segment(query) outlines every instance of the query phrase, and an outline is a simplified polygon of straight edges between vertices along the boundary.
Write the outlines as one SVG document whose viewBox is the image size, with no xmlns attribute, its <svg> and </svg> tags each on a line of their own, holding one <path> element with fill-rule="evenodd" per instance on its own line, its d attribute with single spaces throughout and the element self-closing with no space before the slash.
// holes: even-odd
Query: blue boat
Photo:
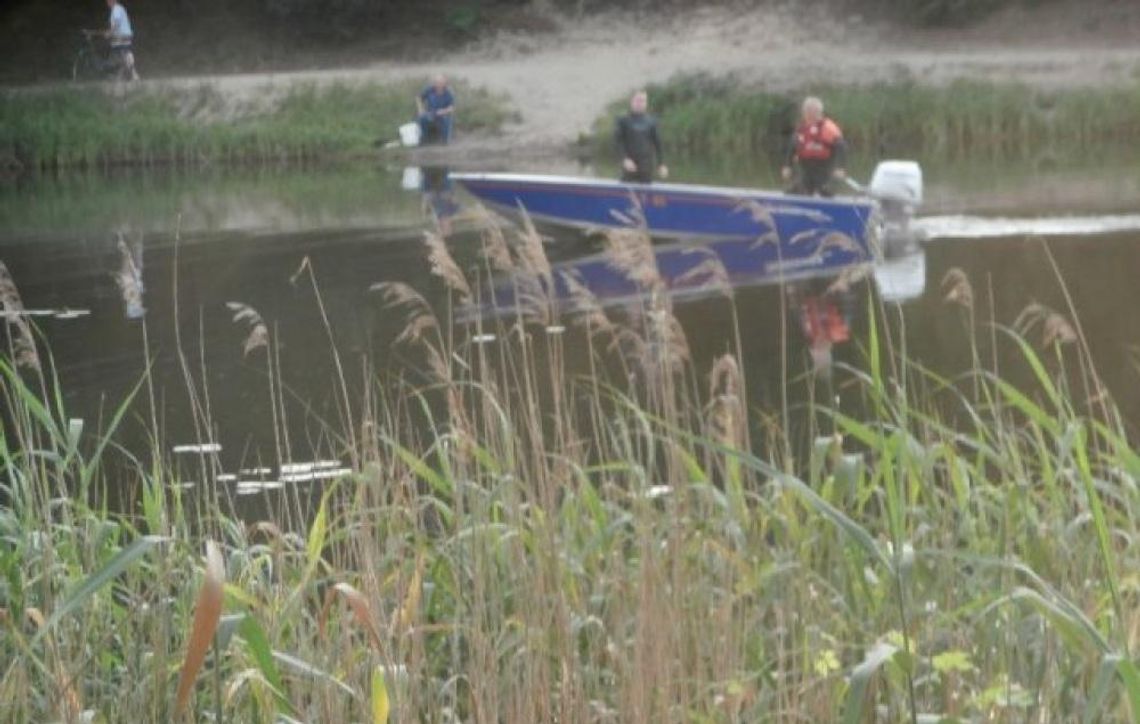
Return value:
<svg viewBox="0 0 1140 724">
<path fill-rule="evenodd" d="M 720 288 L 778 283 L 811 277 L 833 276 L 865 266 L 869 270 L 884 257 L 879 240 L 906 230 L 922 194 L 921 169 L 910 161 L 883 161 L 876 170 L 866 196 L 825 199 L 746 189 L 675 184 L 633 184 L 599 179 L 509 174 L 455 174 L 451 177 L 486 206 L 513 217 L 525 213 L 535 222 L 587 232 L 637 227 L 666 242 L 653 245 L 657 276 L 668 295 L 681 298 L 720 292 Z M 555 265 L 552 279 L 540 291 L 519 278 L 500 279 L 483 299 L 479 309 L 467 310 L 483 318 L 517 310 L 519 299 L 539 294 L 561 308 L 573 307 L 576 290 L 585 290 L 603 304 L 623 303 L 646 293 L 625 270 L 617 268 L 606 254 L 596 254 Z"/>
<path fill-rule="evenodd" d="M 767 263 L 826 262 L 846 263 L 857 257 L 872 258 L 879 253 L 876 242 L 887 225 L 893 230 L 908 223 L 922 197 L 922 171 L 913 161 L 884 161 L 878 165 L 865 196 L 831 198 L 806 197 L 763 190 L 669 183 L 643 184 L 579 177 L 486 173 L 455 173 L 451 177 L 487 207 L 513 217 L 524 212 L 537 223 L 593 233 L 612 228 L 640 226 L 655 238 L 706 242 L 716 240 L 747 240 L 769 248 Z M 833 247 L 827 255 L 820 255 L 820 246 Z"/>
</svg>

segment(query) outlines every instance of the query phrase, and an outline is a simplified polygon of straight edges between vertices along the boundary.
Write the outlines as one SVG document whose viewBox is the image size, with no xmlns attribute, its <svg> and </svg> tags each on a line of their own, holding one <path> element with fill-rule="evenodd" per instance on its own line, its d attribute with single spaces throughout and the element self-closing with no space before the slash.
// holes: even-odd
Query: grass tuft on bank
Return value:
<svg viewBox="0 0 1140 724">
<path fill-rule="evenodd" d="M 733 78 L 702 75 L 683 76 L 649 88 L 653 112 L 659 115 L 669 148 L 686 155 L 780 154 L 794 126 L 800 100 L 810 93 L 823 98 L 828 114 L 839 122 L 856 152 L 881 156 L 916 153 L 950 159 L 985 154 L 1013 158 L 1030 158 L 1047 155 L 1070 159 L 1088 149 L 1112 146 L 1130 147 L 1140 136 L 1140 87 L 1040 89 L 1016 83 L 961 80 L 938 86 L 903 80 L 856 86 L 809 86 L 790 92 L 745 85 Z M 626 100 L 620 100 L 594 125 L 600 145 L 610 144 L 613 117 L 625 110 Z"/>
<path fill-rule="evenodd" d="M 122 165 L 172 165 L 288 163 L 347 159 L 368 154 L 377 142 L 396 140 L 398 126 L 414 119 L 414 97 L 423 83 L 407 82 L 388 84 L 303 84 L 280 90 L 267 87 L 235 98 L 207 84 L 185 89 L 85 87 L 8 91 L 0 105 L 0 160 L 14 167 L 37 170 Z M 506 99 L 461 83 L 455 88 L 461 103 L 459 133 L 494 133 L 511 115 Z"/>
</svg>

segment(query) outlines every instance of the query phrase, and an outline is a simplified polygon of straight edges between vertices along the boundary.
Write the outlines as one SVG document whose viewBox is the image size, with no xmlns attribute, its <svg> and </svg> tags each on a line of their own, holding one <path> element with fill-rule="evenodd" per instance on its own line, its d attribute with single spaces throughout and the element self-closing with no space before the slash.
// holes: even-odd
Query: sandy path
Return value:
<svg viewBox="0 0 1140 724">
<path fill-rule="evenodd" d="M 1115 32 L 1088 27 L 1083 15 L 1026 23 L 1015 16 L 998 18 L 985 28 L 956 33 L 905 33 L 855 19 L 793 17 L 791 10 L 768 7 L 743 13 L 707 9 L 647 25 L 626 16 L 606 16 L 572 24 L 549 36 L 501 37 L 429 65 L 385 63 L 363 68 L 272 74 L 233 75 L 153 81 L 166 86 L 214 84 L 238 105 L 258 97 L 272 97 L 265 87 L 280 89 L 299 82 L 361 82 L 423 77 L 439 70 L 507 95 L 522 114 L 522 122 L 507 131 L 511 144 L 526 147 L 562 147 L 584 133 L 609 103 L 643 84 L 662 81 L 679 73 L 735 73 L 745 80 L 779 88 L 815 81 L 855 83 L 905 77 L 935 84 L 962 77 L 1017 80 L 1048 87 L 1133 82 L 1140 77 L 1140 45 L 1129 41 L 1133 30 L 1140 31 L 1140 11 L 1111 22 Z M 827 27 L 827 42 L 807 28 Z M 1037 28 L 1036 37 L 1018 28 Z"/>
</svg>

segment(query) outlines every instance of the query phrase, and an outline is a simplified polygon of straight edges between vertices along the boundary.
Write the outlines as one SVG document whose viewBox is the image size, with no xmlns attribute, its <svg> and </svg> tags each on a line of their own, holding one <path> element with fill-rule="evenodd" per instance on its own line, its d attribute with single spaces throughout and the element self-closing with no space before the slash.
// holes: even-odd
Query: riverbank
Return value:
<svg viewBox="0 0 1140 724">
<path fill-rule="evenodd" d="M 460 144 L 447 155 L 476 162 L 505 156 L 567 156 L 569 148 L 592 135 L 597 120 L 617 100 L 646 84 L 664 87 L 678 77 L 733 78 L 743 91 L 794 95 L 806 88 L 849 89 L 858 96 L 879 85 L 935 90 L 958 83 L 1025 86 L 1034 104 L 1056 92 L 1110 93 L 1110 89 L 1134 88 L 1140 77 L 1140 53 L 1125 31 L 1140 22 L 1140 10 L 1098 0 L 1078 10 L 1055 4 L 1003 11 L 984 23 L 969 28 L 920 31 L 849 14 L 837 19 L 816 7 L 764 5 L 745 8 L 709 7 L 651 15 L 615 12 L 588 14 L 540 33 L 502 32 L 459 47 L 440 47 L 431 60 L 368 62 L 354 66 L 283 73 L 254 73 L 158 78 L 147 76 L 142 58 L 144 96 L 213 94 L 225 108 L 258 108 L 266 97 L 279 98 L 311 89 L 408 86 L 441 70 L 494 98 L 499 120 L 480 124 L 478 112 L 460 111 Z M 315 109 L 302 134 L 287 133 L 288 120 L 260 119 L 296 155 L 355 153 L 375 139 L 376 130 L 406 119 L 411 105 L 396 97 L 392 116 L 369 102 Z M 103 143 L 114 155 L 132 147 L 132 137 L 117 133 L 104 140 L 84 141 L 84 126 L 71 126 L 65 145 L 42 137 L 44 129 L 25 129 L 36 146 L 34 157 L 87 157 L 81 146 Z M 280 156 L 262 133 L 212 128 L 210 133 L 227 139 L 193 141 L 218 156 L 252 147 L 266 157 Z M 6 108 L 43 94 L 69 97 L 73 87 L 60 85 L 6 92 Z M 56 127 L 48 106 L 28 114 L 21 126 Z M 159 155 L 179 155 L 177 145 L 167 141 Z M 935 105 L 912 105 L 900 110 L 941 110 Z M 180 129 L 187 137 L 204 136 L 192 127 Z M 950 112 L 983 113 L 969 105 Z M 826 39 L 817 33 L 822 22 L 830 29 Z M 502 134 L 483 133 L 498 127 Z"/>
<path fill-rule="evenodd" d="M 188 166 L 345 161 L 374 154 L 377 147 L 396 139 L 398 126 L 414 118 L 414 97 L 425 81 L 408 79 L 389 83 L 292 83 L 283 86 L 263 85 L 235 96 L 210 83 L 95 85 L 6 92 L 0 107 L 0 162 L 13 171 L 77 168 L 105 168 L 122 165 L 149 166 L 167 165 Z M 463 131 L 476 135 L 495 132 L 512 117 L 505 98 L 459 81 L 455 90 L 463 99 Z"/>
</svg>

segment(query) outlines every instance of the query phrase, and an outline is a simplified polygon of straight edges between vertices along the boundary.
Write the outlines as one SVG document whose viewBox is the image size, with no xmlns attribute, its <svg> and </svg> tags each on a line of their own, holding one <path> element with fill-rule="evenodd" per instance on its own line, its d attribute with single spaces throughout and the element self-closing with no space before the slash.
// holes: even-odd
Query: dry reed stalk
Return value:
<svg viewBox="0 0 1140 724">
<path fill-rule="evenodd" d="M 197 675 L 213 642 L 223 605 L 225 576 L 224 560 L 216 542 L 207 541 L 204 576 L 195 609 L 185 657 L 179 678 L 174 714 L 176 718 L 186 711 Z"/>
<path fill-rule="evenodd" d="M 326 638 L 328 617 L 332 607 L 338 597 L 346 603 L 352 612 L 354 621 L 366 632 L 371 644 L 378 653 L 382 651 L 382 644 L 372 611 L 367 599 L 360 591 L 347 583 L 341 582 L 336 584 L 327 591 L 318 622 L 318 631 L 322 639 Z"/>
<path fill-rule="evenodd" d="M 0 260 L 0 311 L 7 322 L 9 329 L 13 331 L 11 336 L 14 359 L 17 366 L 31 369 L 38 373 L 43 372 L 31 327 L 24 313 L 24 307 L 16 285 L 5 264 Z"/>
<path fill-rule="evenodd" d="M 119 289 L 128 310 L 141 310 L 143 306 L 143 282 L 140 268 L 121 231 L 118 235 L 116 245 L 120 255 L 120 267 L 114 276 L 116 284 Z"/>
<path fill-rule="evenodd" d="M 831 284 L 826 288 L 826 294 L 830 295 L 835 294 L 845 294 L 849 292 L 854 284 L 868 277 L 871 272 L 871 266 L 864 264 L 845 267 Z"/>
<path fill-rule="evenodd" d="M 714 437 L 722 444 L 739 449 L 745 448 L 742 392 L 743 388 L 743 377 L 736 357 L 731 354 L 724 354 L 715 361 L 709 375 L 709 420 Z"/>
<path fill-rule="evenodd" d="M 707 247 L 698 246 L 687 250 L 686 253 L 700 255 L 704 257 L 701 262 L 676 278 L 673 285 L 682 288 L 706 289 L 718 292 L 730 300 L 735 294 L 726 268 L 718 254 Z"/>
<path fill-rule="evenodd" d="M 381 293 L 385 306 L 392 307 L 405 307 L 407 311 L 404 328 L 396 339 L 396 343 L 410 342 L 421 342 L 427 354 L 428 368 L 440 383 L 450 383 L 451 374 L 447 359 L 442 349 L 442 336 L 438 319 L 425 298 L 409 285 L 401 282 L 380 282 L 370 286 L 369 291 Z M 435 333 L 435 344 L 428 340 L 428 333 Z"/>
<path fill-rule="evenodd" d="M 841 232 L 834 231 L 826 234 L 822 239 L 811 256 L 821 258 L 827 251 L 834 250 L 847 251 L 861 256 L 865 253 L 863 247 L 858 244 L 851 236 Z"/>
<path fill-rule="evenodd" d="M 249 332 L 243 344 L 243 356 L 247 356 L 254 350 L 260 348 L 268 348 L 269 336 L 267 326 L 258 311 L 250 306 L 240 302 L 226 302 L 227 308 L 234 312 L 233 323 L 246 322 L 249 328 Z"/>
<path fill-rule="evenodd" d="M 605 243 L 605 253 L 611 267 L 620 272 L 645 291 L 664 288 L 664 284 L 656 264 L 656 259 L 649 236 L 643 229 L 618 229 L 607 231 L 604 237 Z"/>
<path fill-rule="evenodd" d="M 575 271 L 564 271 L 559 273 L 567 289 L 568 295 L 568 302 L 567 311 L 574 319 L 576 323 L 585 327 L 590 334 L 600 333 L 607 334 L 613 334 L 616 328 L 591 290 L 583 283 L 579 274 Z"/>
</svg>

